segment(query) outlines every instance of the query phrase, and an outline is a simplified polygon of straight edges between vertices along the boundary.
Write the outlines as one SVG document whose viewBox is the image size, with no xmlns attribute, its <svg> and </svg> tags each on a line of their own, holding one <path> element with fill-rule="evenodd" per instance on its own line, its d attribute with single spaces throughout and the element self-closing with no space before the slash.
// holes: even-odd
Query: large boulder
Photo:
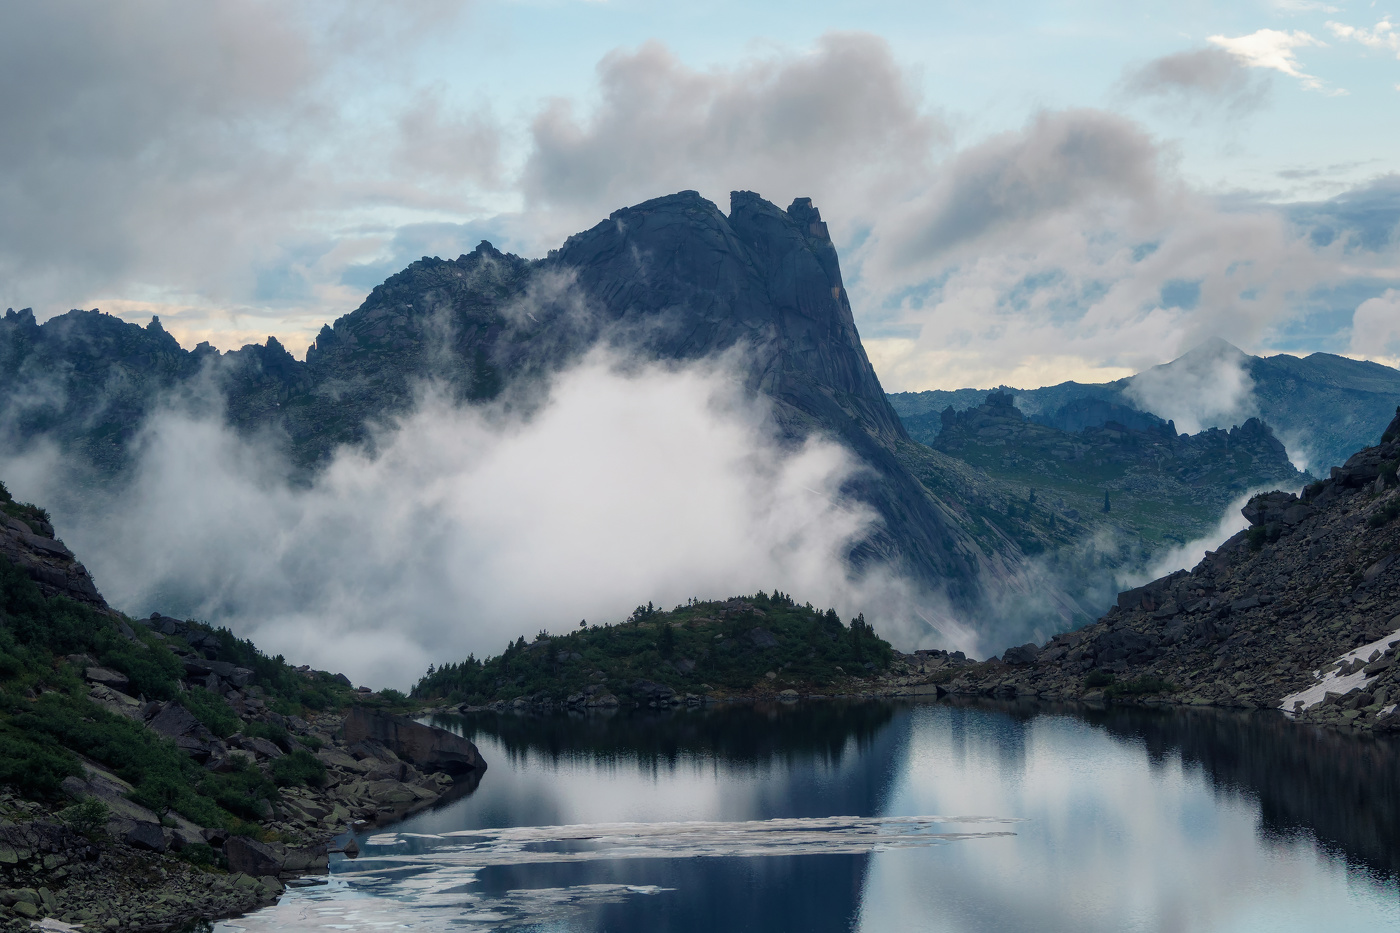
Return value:
<svg viewBox="0 0 1400 933">
<path fill-rule="evenodd" d="M 418 723 L 407 718 L 355 707 L 345 719 L 343 727 L 346 744 L 351 745 L 368 740 L 381 743 L 401 758 L 426 771 L 437 771 L 453 774 L 485 771 L 486 764 L 473 743 L 448 731 Z"/>
<path fill-rule="evenodd" d="M 268 845 L 243 836 L 230 836 L 223 846 L 228 863 L 229 873 L 243 873 L 256 877 L 277 876 L 281 873 L 286 853 L 285 848 L 279 845 Z"/>
<path fill-rule="evenodd" d="M 181 704 L 171 701 L 147 724 L 150 728 L 172 740 L 183 751 L 200 761 L 207 759 L 211 751 L 211 744 L 215 738 L 199 720 Z"/>
</svg>

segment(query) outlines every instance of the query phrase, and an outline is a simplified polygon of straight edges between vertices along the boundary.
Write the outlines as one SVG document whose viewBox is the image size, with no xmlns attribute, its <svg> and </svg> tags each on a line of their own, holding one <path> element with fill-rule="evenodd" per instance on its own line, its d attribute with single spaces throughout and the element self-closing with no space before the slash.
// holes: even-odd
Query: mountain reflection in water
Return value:
<svg viewBox="0 0 1400 933">
<path fill-rule="evenodd" d="M 1012 703 L 819 703 L 767 707 L 537 716 L 482 714 L 433 720 L 475 740 L 492 766 L 475 792 L 362 839 L 362 859 L 334 864 L 330 885 L 292 892 L 276 907 L 217 925 L 220 930 L 324 929 L 649 931 L 924 930 L 977 931 L 1400 929 L 1397 901 L 1400 759 L 1395 743 L 1317 732 L 1270 714 L 1236 714 L 1212 710 L 1074 709 Z"/>
</svg>

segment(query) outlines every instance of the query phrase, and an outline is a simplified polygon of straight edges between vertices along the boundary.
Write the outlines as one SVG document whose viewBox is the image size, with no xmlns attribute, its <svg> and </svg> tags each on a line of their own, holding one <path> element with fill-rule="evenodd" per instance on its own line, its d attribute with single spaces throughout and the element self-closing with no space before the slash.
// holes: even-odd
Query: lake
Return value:
<svg viewBox="0 0 1400 933">
<path fill-rule="evenodd" d="M 487 714 L 431 720 L 476 741 L 489 766 L 479 787 L 434 810 L 359 837 L 360 859 L 334 858 L 328 884 L 290 890 L 277 906 L 213 926 L 216 931 L 374 930 L 666 931 L 1143 931 L 1400 931 L 1400 750 L 1395 743 L 1330 734 L 1286 722 L 1276 713 L 1239 714 L 1215 710 L 1090 709 L 986 702 L 858 703 L 827 701 L 777 706 L 536 716 Z"/>
</svg>

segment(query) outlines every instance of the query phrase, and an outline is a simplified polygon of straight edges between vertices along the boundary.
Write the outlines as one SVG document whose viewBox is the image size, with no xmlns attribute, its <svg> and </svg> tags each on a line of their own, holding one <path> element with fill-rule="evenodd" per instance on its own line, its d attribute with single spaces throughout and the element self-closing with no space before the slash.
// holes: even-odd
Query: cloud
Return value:
<svg viewBox="0 0 1400 933">
<path fill-rule="evenodd" d="M 471 200 L 472 185 L 488 184 L 499 171 L 490 111 L 451 109 L 430 89 L 387 117 L 353 111 L 357 88 L 412 88 L 414 78 L 401 64 L 425 36 L 455 16 L 461 4 L 425 4 L 389 17 L 381 3 L 357 4 L 342 10 L 266 2 L 187 4 L 171 0 L 136 0 L 119 8 L 59 0 L 53 3 L 6 6 L 0 15 L 0 198 L 0 303 L 35 306 L 41 316 L 116 300 L 188 320 L 191 335 L 206 322 L 315 316 L 312 331 L 331 308 L 358 300 L 334 286 L 341 265 L 383 242 L 374 225 L 406 211 L 451 209 Z"/>
<path fill-rule="evenodd" d="M 1102 382 L 1164 362 L 1214 336 L 1254 349 L 1305 311 L 1304 296 L 1358 272 L 1340 265 L 1341 246 L 1318 245 L 1275 206 L 1244 198 L 1228 201 L 1194 193 L 1176 174 L 1171 148 L 1159 146 L 1132 121 L 1093 110 L 1040 115 L 1023 129 L 965 149 L 937 167 L 929 193 L 887 209 L 857 248 L 844 254 L 853 304 L 864 312 L 861 330 L 887 390 L 1045 384 L 1068 378 Z"/>
<path fill-rule="evenodd" d="M 1299 65 L 1294 49 L 1326 45 L 1307 32 L 1297 30 L 1290 32 L 1264 28 L 1248 35 L 1236 37 L 1217 35 L 1208 37 L 1206 41 L 1233 55 L 1249 67 L 1275 70 L 1300 80 L 1304 87 L 1312 89 L 1322 89 L 1323 85 L 1320 79 L 1299 70 Z"/>
<path fill-rule="evenodd" d="M 1193 434 L 1210 427 L 1230 428 L 1241 423 L 1256 412 L 1253 396 L 1253 381 L 1246 367 L 1247 356 L 1226 341 L 1215 340 L 1204 344 L 1172 363 L 1147 370 L 1131 378 L 1123 393 L 1142 409 L 1174 421 L 1179 432 Z"/>
<path fill-rule="evenodd" d="M 876 619 L 893 635 L 902 582 L 877 569 L 862 582 L 848 579 L 843 556 L 876 518 L 842 498 L 841 487 L 861 466 L 842 447 L 817 439 L 794 448 L 781 442 L 762 404 L 740 394 L 739 360 L 713 361 L 683 369 L 629 365 L 624 372 L 597 354 L 557 379 L 547 402 L 524 420 L 496 408 L 455 408 L 428 392 L 415 413 L 380 431 L 374 455 L 343 448 L 310 485 L 294 484 L 271 444 L 241 439 L 215 419 L 172 406 L 153 417 L 143 429 L 132 485 L 100 505 L 74 499 L 63 471 L 44 454 L 8 459 L 3 468 L 16 494 L 50 503 L 61 534 L 87 564 L 108 601 L 130 612 L 177 611 L 229 626 L 266 650 L 352 675 L 357 681 L 405 687 L 432 663 L 497 652 L 519 635 L 623 619 L 637 603 L 671 604 L 778 587 L 803 600 Z"/>
<path fill-rule="evenodd" d="M 1239 56 L 1222 48 L 1205 48 L 1176 53 L 1157 58 L 1137 68 L 1126 71 L 1120 85 L 1128 97 L 1166 100 L 1177 108 L 1183 104 L 1208 107 L 1219 107 L 1237 116 L 1257 109 L 1266 101 L 1269 87 L 1265 81 L 1251 74 L 1248 67 Z"/>
<path fill-rule="evenodd" d="M 1350 349 L 1352 355 L 1393 366 L 1400 367 L 1400 291 L 1388 288 L 1383 295 L 1369 299 L 1358 306 L 1352 318 Z"/>
<path fill-rule="evenodd" d="M 1395 53 L 1400 59 L 1400 35 L 1387 16 L 1370 29 L 1353 27 L 1345 24 L 1329 21 L 1326 25 L 1339 39 L 1357 42 L 1370 49 Z"/>
<path fill-rule="evenodd" d="M 925 109 L 912 76 L 897 65 L 886 41 L 865 33 L 827 33 L 810 53 L 753 59 L 732 68 L 697 71 L 684 65 L 662 44 L 650 41 L 633 52 L 612 52 L 598 65 L 599 105 L 583 116 L 572 99 L 555 99 L 535 117 L 531 130 L 533 146 L 523 172 L 522 189 L 529 205 L 568 212 L 571 218 L 589 218 L 672 190 L 696 189 L 722 204 L 733 189 L 758 190 L 775 203 L 812 195 L 839 222 L 859 213 L 864 199 L 904 188 L 922 175 L 935 148 L 949 139 L 944 123 Z"/>
<path fill-rule="evenodd" d="M 879 223 L 875 234 L 882 263 L 895 269 L 926 265 L 961 247 L 971 247 L 988 237 L 1021 230 L 1100 199 L 1147 205 L 1155 199 L 1158 178 L 1156 170 L 1157 150 L 1140 128 L 1125 119 L 1101 111 L 1076 110 L 1038 114 L 1023 131 L 1003 134 L 964 150 L 939 169 L 929 190 L 898 208 L 891 220 Z"/>
<path fill-rule="evenodd" d="M 445 105 L 441 92 L 422 92 L 416 101 L 398 115 L 399 138 L 395 161 L 413 166 L 432 176 L 448 180 L 466 179 L 494 189 L 503 184 L 501 128 L 489 110 L 483 109 L 467 114 L 460 113 Z"/>
</svg>

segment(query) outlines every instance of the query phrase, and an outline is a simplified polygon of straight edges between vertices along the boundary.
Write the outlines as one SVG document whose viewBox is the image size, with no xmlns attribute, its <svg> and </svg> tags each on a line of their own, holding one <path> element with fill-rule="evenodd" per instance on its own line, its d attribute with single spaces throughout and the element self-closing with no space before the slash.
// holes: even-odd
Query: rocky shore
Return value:
<svg viewBox="0 0 1400 933">
<path fill-rule="evenodd" d="M 37 920 L 89 930 L 147 931 L 240 914 L 276 899 L 288 884 L 326 870 L 333 839 L 350 829 L 380 825 L 472 790 L 486 767 L 472 742 L 394 714 L 393 699 L 354 688 L 346 678 L 268 658 L 226 632 L 158 614 L 136 621 L 110 609 L 73 553 L 57 539 L 44 510 L 0 495 L 0 740 L 6 755 L 28 755 L 27 762 L 0 761 L 12 786 L 0 788 L 0 930 L 29 930 Z"/>
<path fill-rule="evenodd" d="M 386 713 L 357 708 L 344 715 L 327 713 L 309 721 L 290 721 L 288 746 L 310 741 L 322 745 L 314 754 L 326 770 L 320 785 L 285 789 L 254 835 L 232 835 L 226 830 L 200 827 L 174 813 L 162 817 L 129 799 L 131 786 L 95 763 L 85 762 L 86 778 L 66 778 L 62 789 L 76 801 L 100 799 L 108 811 L 105 823 L 80 832 L 68 803 L 47 805 L 0 793 L 0 929 L 28 930 L 33 920 L 48 917 L 89 930 L 155 931 L 189 922 L 237 915 L 274 901 L 288 884 L 307 883 L 306 876 L 326 872 L 332 839 L 350 829 L 386 824 L 474 789 L 486 767 L 473 744 L 453 734 Z M 286 753 L 266 740 L 245 751 L 261 767 Z"/>
</svg>

